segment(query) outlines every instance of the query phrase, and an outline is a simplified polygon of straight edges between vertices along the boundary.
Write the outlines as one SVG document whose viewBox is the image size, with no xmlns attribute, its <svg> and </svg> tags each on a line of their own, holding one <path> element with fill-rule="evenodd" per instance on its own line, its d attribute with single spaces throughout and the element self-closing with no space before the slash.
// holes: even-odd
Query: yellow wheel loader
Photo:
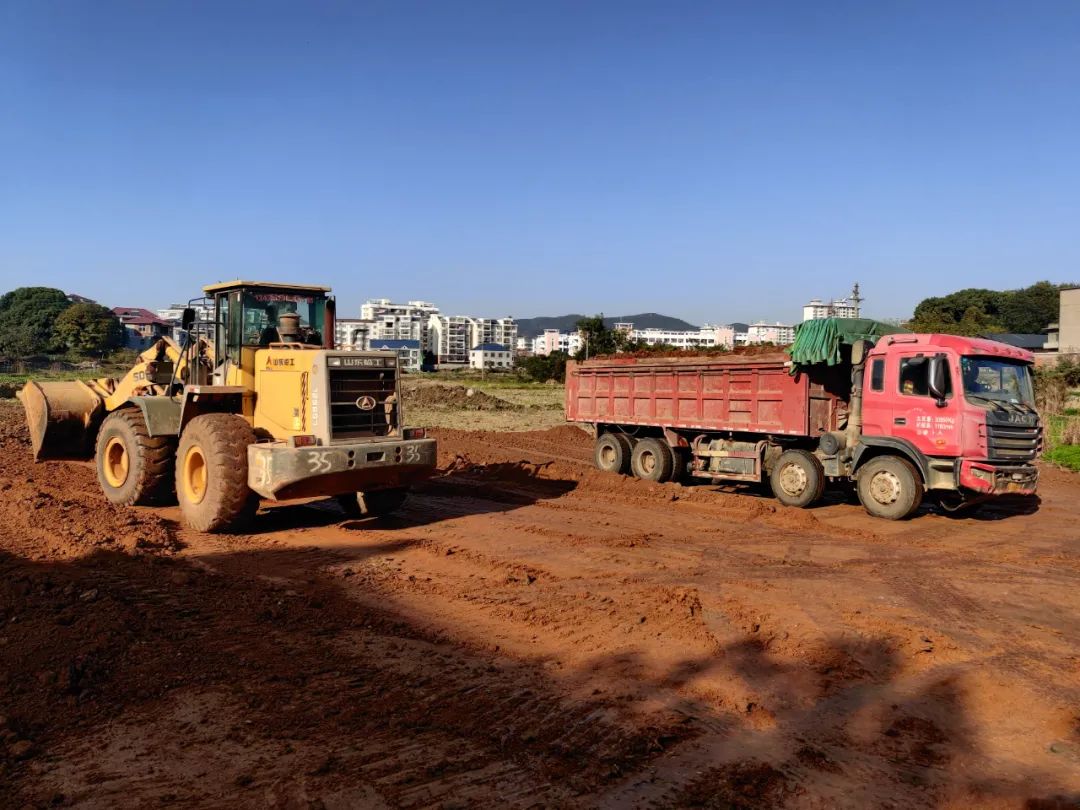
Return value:
<svg viewBox="0 0 1080 810">
<path fill-rule="evenodd" d="M 177 499 L 186 525 L 203 532 L 239 529 L 255 512 L 260 497 L 275 500 L 335 495 L 349 516 L 376 516 L 400 508 L 412 483 L 432 475 L 436 461 L 436 442 L 421 428 L 404 428 L 398 354 L 391 352 L 334 351 L 334 304 L 327 287 L 236 280 L 204 287 L 214 313 L 212 323 L 197 323 L 193 307 L 184 311 L 182 346 L 165 337 L 146 350 L 123 379 L 101 379 L 88 382 L 28 382 L 19 395 L 27 415 L 35 459 L 94 457 L 101 487 L 109 501 L 122 505 L 149 504 Z"/>
</svg>

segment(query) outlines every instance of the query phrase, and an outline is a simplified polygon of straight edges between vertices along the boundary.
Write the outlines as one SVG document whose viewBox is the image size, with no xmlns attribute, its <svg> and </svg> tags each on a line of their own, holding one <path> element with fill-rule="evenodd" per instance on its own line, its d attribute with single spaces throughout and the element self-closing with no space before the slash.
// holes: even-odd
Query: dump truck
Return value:
<svg viewBox="0 0 1080 810">
<path fill-rule="evenodd" d="M 852 482 L 868 514 L 894 520 L 909 517 L 929 493 L 948 511 L 970 508 L 1001 494 L 1035 494 L 1043 429 L 1034 402 L 1031 353 L 999 342 L 940 334 L 914 334 L 867 319 L 822 319 L 801 324 L 790 351 L 766 348 L 702 356 L 614 356 L 567 364 L 566 415 L 569 421 L 588 424 L 595 430 L 595 464 L 600 469 L 663 482 L 679 476 L 715 482 L 768 482 L 778 501 L 789 506 L 808 507 L 819 501 L 829 483 Z"/>
<path fill-rule="evenodd" d="M 401 369 L 397 353 L 334 350 L 334 302 L 329 287 L 239 280 L 205 287 L 204 310 L 213 312 L 212 321 L 198 322 L 194 306 L 184 310 L 180 343 L 165 336 L 146 349 L 123 378 L 65 382 L 28 382 L 19 394 L 26 413 L 35 460 L 94 457 L 99 482 L 108 501 L 123 505 L 162 503 L 177 499 L 185 524 L 199 531 L 236 530 L 255 514 L 260 498 L 278 500 L 334 495 L 349 516 L 379 516 L 401 507 L 412 484 L 432 474 L 436 463 L 436 443 L 423 428 L 405 426 L 401 395 Z"/>
</svg>

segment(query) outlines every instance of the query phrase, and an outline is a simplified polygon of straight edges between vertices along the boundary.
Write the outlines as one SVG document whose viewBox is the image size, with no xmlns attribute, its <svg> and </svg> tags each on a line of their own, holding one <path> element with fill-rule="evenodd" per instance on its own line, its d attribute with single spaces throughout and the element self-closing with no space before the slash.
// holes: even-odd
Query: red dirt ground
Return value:
<svg viewBox="0 0 1080 810">
<path fill-rule="evenodd" d="M 925 512 L 905 523 L 877 522 L 840 497 L 813 511 L 788 510 L 751 491 L 649 484 L 593 471 L 590 438 L 573 427 L 518 434 L 439 432 L 441 475 L 412 497 L 399 517 L 351 522 L 327 502 L 265 509 L 250 536 L 206 536 L 179 528 L 176 508 L 123 510 L 105 503 L 89 464 L 32 463 L 19 409 L 5 404 L 0 415 L 0 803 L 6 806 L 359 807 L 1075 807 L 1080 795 L 1080 477 L 1045 469 L 1040 503 L 1009 502 L 962 520 Z"/>
</svg>

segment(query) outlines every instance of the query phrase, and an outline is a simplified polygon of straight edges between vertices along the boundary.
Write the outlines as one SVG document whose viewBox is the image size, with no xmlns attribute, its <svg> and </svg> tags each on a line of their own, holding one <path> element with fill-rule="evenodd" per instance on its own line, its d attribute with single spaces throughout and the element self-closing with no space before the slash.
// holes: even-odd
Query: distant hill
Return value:
<svg viewBox="0 0 1080 810">
<path fill-rule="evenodd" d="M 640 314 L 609 317 L 604 317 L 604 322 L 609 328 L 618 322 L 630 322 L 637 329 L 657 328 L 671 330 L 696 330 L 698 327 L 678 318 L 663 315 L 656 313 L 640 313 Z M 542 334 L 545 329 L 557 329 L 562 332 L 575 332 L 577 321 L 587 316 L 575 314 L 560 316 L 545 316 L 517 319 L 519 335 L 530 338 Z"/>
</svg>

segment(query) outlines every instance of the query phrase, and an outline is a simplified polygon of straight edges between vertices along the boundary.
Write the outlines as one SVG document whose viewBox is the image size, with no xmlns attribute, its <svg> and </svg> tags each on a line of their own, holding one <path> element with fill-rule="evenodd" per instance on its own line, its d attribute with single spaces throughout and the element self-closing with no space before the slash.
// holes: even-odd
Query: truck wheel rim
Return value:
<svg viewBox="0 0 1080 810">
<path fill-rule="evenodd" d="M 799 464 L 791 463 L 784 466 L 780 473 L 780 483 L 785 493 L 796 497 L 805 491 L 807 484 L 807 473 Z"/>
<path fill-rule="evenodd" d="M 104 477 L 109 485 L 114 488 L 122 487 L 128 476 L 130 463 L 126 447 L 122 439 L 118 437 L 112 437 L 107 443 L 104 451 L 103 466 Z"/>
<path fill-rule="evenodd" d="M 640 460 L 639 462 L 642 472 L 647 475 L 652 473 L 656 466 L 656 459 L 654 454 L 650 451 L 643 451 L 640 456 Z"/>
<path fill-rule="evenodd" d="M 615 466 L 615 451 L 613 447 L 605 445 L 605 446 L 601 448 L 601 461 L 604 466 L 611 467 Z"/>
<path fill-rule="evenodd" d="M 207 488 L 207 467 L 205 457 L 199 447 L 191 447 L 185 455 L 183 467 L 183 486 L 186 499 L 191 503 L 200 503 L 205 496 Z"/>
<path fill-rule="evenodd" d="M 891 505 L 897 501 L 901 493 L 902 488 L 899 478 L 894 473 L 887 471 L 881 471 L 874 475 L 870 482 L 870 493 L 872 498 L 881 505 Z"/>
</svg>

